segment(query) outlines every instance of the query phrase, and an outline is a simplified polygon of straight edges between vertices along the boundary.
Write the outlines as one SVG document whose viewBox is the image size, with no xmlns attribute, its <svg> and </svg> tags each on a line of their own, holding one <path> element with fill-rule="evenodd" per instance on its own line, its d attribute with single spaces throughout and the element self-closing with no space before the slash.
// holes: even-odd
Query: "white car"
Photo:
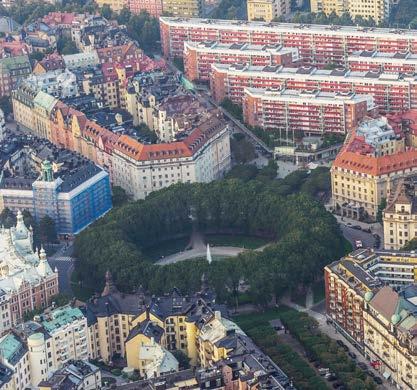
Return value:
<svg viewBox="0 0 417 390">
<path fill-rule="evenodd" d="M 362 248 L 363 248 L 363 244 L 361 240 L 356 240 L 355 243 L 355 245 L 357 249 Z"/>
</svg>

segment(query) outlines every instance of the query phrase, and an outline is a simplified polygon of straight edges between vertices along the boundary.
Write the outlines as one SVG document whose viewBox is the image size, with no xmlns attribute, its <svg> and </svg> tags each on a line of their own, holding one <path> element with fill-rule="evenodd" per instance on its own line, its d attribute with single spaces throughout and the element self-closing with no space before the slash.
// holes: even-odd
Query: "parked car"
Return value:
<svg viewBox="0 0 417 390">
<path fill-rule="evenodd" d="M 348 354 L 352 359 L 356 359 L 357 358 L 356 354 L 352 352 L 348 352 Z"/>
<path fill-rule="evenodd" d="M 347 345 L 341 340 L 337 340 L 336 343 L 346 351 L 350 350 L 349 349 Z"/>
<path fill-rule="evenodd" d="M 359 225 L 355 225 L 351 227 L 354 229 L 357 230 L 362 230 L 362 227 Z"/>
<path fill-rule="evenodd" d="M 360 362 L 356 364 L 358 365 L 357 366 L 363 370 L 367 370 L 368 369 L 368 365 L 367 367 L 366 363 Z"/>
<path fill-rule="evenodd" d="M 373 378 L 376 384 L 377 383 L 379 385 L 383 384 L 383 381 L 380 377 L 376 376 Z"/>
<path fill-rule="evenodd" d="M 330 369 L 328 368 L 321 368 L 318 370 L 320 375 L 323 376 L 327 375 L 329 373 Z"/>
<path fill-rule="evenodd" d="M 363 248 L 363 242 L 360 240 L 356 240 L 355 243 L 356 248 Z"/>
<path fill-rule="evenodd" d="M 338 380 L 332 384 L 332 386 L 334 389 L 338 389 L 339 387 L 343 385 L 343 383 L 339 380 Z"/>
</svg>

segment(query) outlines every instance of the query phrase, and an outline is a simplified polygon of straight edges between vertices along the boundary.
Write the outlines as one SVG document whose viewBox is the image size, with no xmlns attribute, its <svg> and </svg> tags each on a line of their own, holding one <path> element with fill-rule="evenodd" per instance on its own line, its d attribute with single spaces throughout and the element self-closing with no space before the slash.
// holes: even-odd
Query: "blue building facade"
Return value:
<svg viewBox="0 0 417 390">
<path fill-rule="evenodd" d="M 73 235 L 78 233 L 90 224 L 102 216 L 112 208 L 111 187 L 108 173 L 92 163 L 87 163 L 77 168 L 72 172 L 68 172 L 60 177 L 54 178 L 51 165 L 48 161 L 44 161 L 42 165 L 42 175 L 32 184 L 33 196 L 33 210 L 35 219 L 39 222 L 43 217 L 47 215 L 55 221 L 56 228 L 58 235 Z"/>
</svg>

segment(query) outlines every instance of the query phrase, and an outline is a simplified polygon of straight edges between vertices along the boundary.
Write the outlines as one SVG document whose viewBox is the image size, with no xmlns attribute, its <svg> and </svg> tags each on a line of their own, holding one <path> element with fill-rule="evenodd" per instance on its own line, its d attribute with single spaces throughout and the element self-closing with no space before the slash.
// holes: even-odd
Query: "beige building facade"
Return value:
<svg viewBox="0 0 417 390">
<path fill-rule="evenodd" d="M 266 22 L 270 22 L 274 19 L 284 16 L 290 13 L 290 0 L 247 0 L 247 8 L 248 20 L 251 21 L 262 20 Z"/>
<path fill-rule="evenodd" d="M 201 17 L 203 10 L 203 0 L 162 0 L 162 8 L 164 12 L 173 16 L 178 17 Z"/>
<path fill-rule="evenodd" d="M 377 370 L 389 381 L 401 389 L 417 389 L 417 342 L 415 334 L 417 327 L 417 318 L 414 313 L 415 307 L 416 291 L 413 285 L 398 293 L 386 285 L 373 296 L 368 294 L 363 314 L 364 318 L 364 341 L 365 353 Z"/>
<path fill-rule="evenodd" d="M 365 19 L 371 18 L 378 24 L 380 23 L 389 17 L 390 7 L 390 2 L 387 0 L 371 0 L 366 2 L 359 0 L 311 0 L 311 12 L 316 13 L 324 12 L 327 16 L 333 12 L 340 16 L 345 13 L 349 13 L 353 20 L 357 15 Z"/>
</svg>

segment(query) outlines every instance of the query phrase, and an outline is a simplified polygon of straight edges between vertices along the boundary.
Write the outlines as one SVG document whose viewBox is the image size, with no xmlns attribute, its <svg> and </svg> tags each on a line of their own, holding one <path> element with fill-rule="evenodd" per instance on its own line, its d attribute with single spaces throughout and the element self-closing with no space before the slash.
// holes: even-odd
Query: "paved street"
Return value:
<svg viewBox="0 0 417 390">
<path fill-rule="evenodd" d="M 48 261 L 53 270 L 57 267 L 59 275 L 59 287 L 61 292 L 71 295 L 72 293 L 70 282 L 71 274 L 74 268 L 74 264 L 75 258 L 71 257 L 72 253 L 72 242 L 67 246 L 63 245 L 54 255 L 49 257 Z"/>
</svg>

